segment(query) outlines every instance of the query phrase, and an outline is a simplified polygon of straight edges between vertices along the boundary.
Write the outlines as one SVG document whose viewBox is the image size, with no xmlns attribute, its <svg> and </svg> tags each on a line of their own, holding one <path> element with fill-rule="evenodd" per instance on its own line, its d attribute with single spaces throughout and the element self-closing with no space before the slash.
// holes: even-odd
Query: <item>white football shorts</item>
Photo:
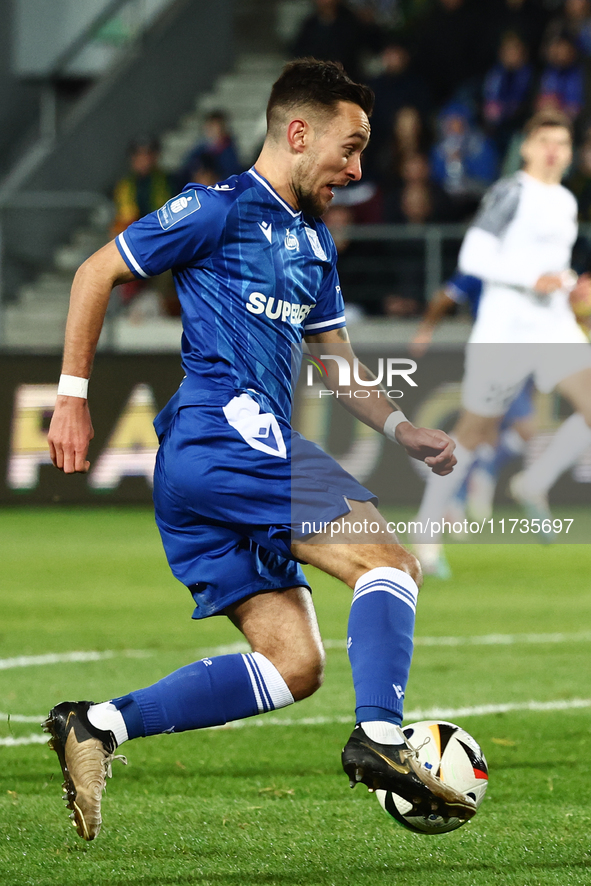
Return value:
<svg viewBox="0 0 591 886">
<path fill-rule="evenodd" d="M 532 377 L 537 388 L 544 394 L 553 390 L 566 378 L 591 367 L 591 344 L 584 342 L 564 344 L 509 344 L 469 343 L 466 348 L 465 371 L 462 386 L 462 404 L 465 409 L 480 416 L 491 417 L 503 415 L 528 378 Z"/>
</svg>

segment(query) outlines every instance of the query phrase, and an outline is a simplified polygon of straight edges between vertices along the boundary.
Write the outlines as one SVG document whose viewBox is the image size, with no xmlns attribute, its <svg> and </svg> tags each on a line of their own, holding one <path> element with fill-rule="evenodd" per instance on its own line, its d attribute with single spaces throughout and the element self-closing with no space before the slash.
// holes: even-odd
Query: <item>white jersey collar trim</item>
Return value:
<svg viewBox="0 0 591 886">
<path fill-rule="evenodd" d="M 298 218 L 301 214 L 301 212 L 296 212 L 283 200 L 266 180 L 256 172 L 253 166 L 248 171 L 260 184 L 264 186 L 267 191 L 272 195 L 293 218 Z"/>
</svg>

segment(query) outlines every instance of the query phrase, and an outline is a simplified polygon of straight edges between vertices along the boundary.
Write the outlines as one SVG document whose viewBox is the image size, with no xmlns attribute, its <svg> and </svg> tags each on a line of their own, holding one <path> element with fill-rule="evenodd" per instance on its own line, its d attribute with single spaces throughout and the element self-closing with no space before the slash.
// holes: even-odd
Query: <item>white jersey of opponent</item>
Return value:
<svg viewBox="0 0 591 886">
<path fill-rule="evenodd" d="M 587 341 L 578 325 L 569 304 L 567 289 L 559 289 L 547 296 L 537 294 L 532 287 L 543 274 L 557 274 L 570 268 L 571 253 L 577 234 L 577 206 L 574 196 L 560 184 L 552 185 L 545 184 L 524 172 L 518 172 L 513 176 L 499 180 L 486 194 L 480 209 L 462 244 L 459 260 L 460 271 L 483 279 L 484 287 L 477 318 L 469 341 L 477 343 L 564 343 Z"/>
</svg>

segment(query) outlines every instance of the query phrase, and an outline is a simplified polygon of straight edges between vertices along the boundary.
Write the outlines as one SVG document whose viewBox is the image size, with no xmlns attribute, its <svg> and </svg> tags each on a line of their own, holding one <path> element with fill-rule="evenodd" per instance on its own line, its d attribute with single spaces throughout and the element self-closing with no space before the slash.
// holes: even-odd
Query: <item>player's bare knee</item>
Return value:
<svg viewBox="0 0 591 886">
<path fill-rule="evenodd" d="M 319 662 L 307 667 L 305 671 L 295 676 L 287 683 L 295 701 L 302 700 L 314 694 L 321 686 L 324 680 L 324 662 Z"/>
<path fill-rule="evenodd" d="M 324 678 L 325 652 L 321 645 L 315 645 L 303 654 L 299 655 L 296 659 L 292 658 L 284 665 L 283 669 L 279 669 L 295 701 L 299 701 L 312 695 L 319 689 L 323 682 Z"/>
<path fill-rule="evenodd" d="M 391 552 L 391 556 L 390 561 L 387 565 L 393 568 L 398 569 L 408 574 L 415 582 L 419 587 L 422 583 L 422 571 L 419 560 L 407 549 L 401 545 L 397 545 Z"/>
<path fill-rule="evenodd" d="M 401 545 L 369 545 L 360 547 L 355 553 L 351 566 L 347 583 L 353 588 L 360 577 L 367 572 L 375 568 L 387 567 L 401 570 L 406 573 L 420 586 L 422 582 L 422 571 L 418 559 L 409 551 Z"/>
<path fill-rule="evenodd" d="M 404 548 L 404 559 L 399 568 L 406 572 L 414 580 L 418 587 L 422 586 L 423 578 L 422 568 L 419 561 L 416 556 Z"/>
</svg>

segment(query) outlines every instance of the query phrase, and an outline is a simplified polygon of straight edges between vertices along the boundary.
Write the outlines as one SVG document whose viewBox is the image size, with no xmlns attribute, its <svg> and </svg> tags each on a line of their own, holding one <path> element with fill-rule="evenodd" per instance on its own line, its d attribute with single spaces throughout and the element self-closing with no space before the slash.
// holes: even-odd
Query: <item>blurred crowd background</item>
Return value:
<svg viewBox="0 0 591 886">
<path fill-rule="evenodd" d="M 29 304 L 51 296 L 58 305 L 56 274 L 71 274 L 100 237 L 116 235 L 134 220 L 155 209 L 190 181 L 210 185 L 250 166 L 255 160 L 265 132 L 261 117 L 270 86 L 286 59 L 307 56 L 340 61 L 351 77 L 369 84 L 376 94 L 371 141 L 365 155 L 363 180 L 338 192 L 325 218 L 339 250 L 339 268 L 350 322 L 373 316 L 420 318 L 433 292 L 454 272 L 461 237 L 487 188 L 499 177 L 519 170 L 522 123 L 536 110 L 551 107 L 565 112 L 573 121 L 576 139 L 574 160 L 564 183 L 577 197 L 581 222 L 591 222 L 591 0 L 275 0 L 234 0 L 233 41 L 240 50 L 241 29 L 266 35 L 267 62 L 251 44 L 247 60 L 234 50 L 234 67 L 219 54 L 227 48 L 223 35 L 211 38 L 210 57 L 220 59 L 210 78 L 211 94 L 199 99 L 196 113 L 185 115 L 193 128 L 171 133 L 173 110 L 167 127 L 131 125 L 138 113 L 126 111 L 126 125 L 113 132 L 97 112 L 91 173 L 92 189 L 110 200 L 109 218 L 97 240 L 84 231 L 73 236 L 78 245 L 57 249 L 52 280 L 28 295 Z M 180 310 L 170 276 L 121 288 L 114 297 L 119 313 L 138 325 L 148 319 L 178 316 Z M 5 230 L 5 279 L 13 272 L 19 286 L 41 270 L 40 247 L 25 254 L 21 244 L 31 227 L 29 214 L 17 238 L 11 215 Z M 46 187 L 87 187 L 71 145 L 61 148 L 58 137 L 52 175 L 29 177 Z M 76 112 L 101 79 L 91 74 L 72 76 L 71 69 L 53 80 L 58 110 L 77 100 Z M 17 286 L 4 281 L 5 328 L 26 347 L 24 303 Z M 144 106 L 157 97 L 145 66 L 138 102 Z M 588 270 L 588 242 L 582 236 L 576 251 L 578 272 Z M 183 0 L 148 0 L 164 18 L 168 8 L 181 9 Z M 206 41 L 212 33 L 213 12 L 205 3 L 200 14 Z M 255 98 L 253 77 L 267 65 L 269 75 Z M 166 88 L 161 59 L 158 70 L 161 105 Z M 110 28 L 111 40 L 115 19 L 102 25 L 103 50 Z M 37 243 L 58 238 L 47 224 Z M 269 28 L 272 17 L 285 19 L 289 26 Z M 65 316 L 66 297 L 60 286 L 60 309 Z M 185 76 L 186 88 L 195 90 L 197 81 Z M 112 101 L 126 89 L 123 76 Z M 138 0 L 122 0 L 118 7 L 137 5 Z M 148 39 L 137 50 L 151 52 Z M 248 29 L 240 23 L 248 11 Z M 54 226 L 64 223 L 64 211 Z M 199 53 L 205 52 L 200 34 Z M 60 5 L 70 0 L 49 0 Z"/>
<path fill-rule="evenodd" d="M 423 241 L 388 242 L 350 239 L 350 225 L 385 224 L 465 223 L 471 219 L 485 190 L 499 177 L 519 170 L 522 123 L 535 111 L 549 106 L 566 112 L 575 124 L 577 154 L 566 183 L 578 197 L 581 220 L 591 220 L 591 119 L 587 113 L 591 76 L 591 0 L 316 0 L 286 48 L 290 57 L 312 56 L 341 62 L 350 76 L 371 85 L 376 98 L 371 141 L 364 157 L 364 180 L 338 193 L 325 219 L 338 245 L 343 290 L 359 312 L 408 316 L 420 314 L 425 306 Z M 204 136 L 184 158 L 180 168 L 167 177 L 158 167 L 158 140 L 147 136 L 130 146 L 130 173 L 115 186 L 116 215 L 112 233 L 119 233 L 130 221 L 155 208 L 189 181 L 210 185 L 242 170 L 229 119 L 222 110 L 211 110 L 204 122 Z M 169 312 L 174 310 L 174 297 L 164 295 Z M 365 268 L 369 261 L 375 270 L 368 282 Z"/>
</svg>

